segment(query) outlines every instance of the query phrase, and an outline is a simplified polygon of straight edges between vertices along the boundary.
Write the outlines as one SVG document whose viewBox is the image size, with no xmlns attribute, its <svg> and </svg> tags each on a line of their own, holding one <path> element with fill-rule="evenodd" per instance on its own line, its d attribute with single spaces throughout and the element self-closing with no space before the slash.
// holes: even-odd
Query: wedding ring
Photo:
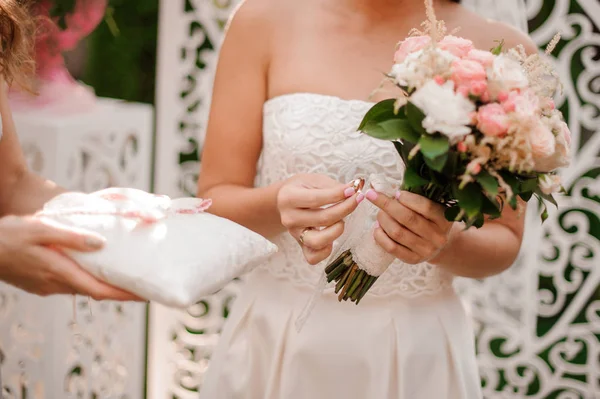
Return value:
<svg viewBox="0 0 600 399">
<path fill-rule="evenodd" d="M 301 233 L 298 240 L 300 243 L 300 244 L 304 246 L 305 245 L 304 241 L 304 237 L 307 231 L 312 230 L 312 228 L 308 227 L 309 228 L 305 228 Z"/>
<path fill-rule="evenodd" d="M 361 178 L 358 178 L 354 180 L 352 184 L 352 187 L 356 193 L 363 189 L 365 183 L 365 179 Z"/>
</svg>

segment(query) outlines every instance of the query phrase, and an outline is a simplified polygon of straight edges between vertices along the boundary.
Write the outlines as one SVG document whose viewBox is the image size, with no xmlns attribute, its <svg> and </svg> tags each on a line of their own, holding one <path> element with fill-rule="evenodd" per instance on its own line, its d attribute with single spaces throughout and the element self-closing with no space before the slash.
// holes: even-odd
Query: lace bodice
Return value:
<svg viewBox="0 0 600 399">
<path fill-rule="evenodd" d="M 340 182 L 350 182 L 358 176 L 381 174 L 401 180 L 402 172 L 398 156 L 391 143 L 372 139 L 356 131 L 363 116 L 372 104 L 356 100 L 345 100 L 335 97 L 315 94 L 299 93 L 275 97 L 264 104 L 263 150 L 259 164 L 256 186 L 266 186 L 300 173 L 315 173 L 324 174 Z M 396 294 L 411 297 L 434 294 L 451 286 L 452 278 L 446 271 L 429 264 L 408 265 L 397 261 L 380 277 L 370 291 L 370 295 L 382 296 Z M 324 265 L 310 266 L 305 261 L 298 243 L 287 232 L 273 239 L 280 251 L 266 264 L 262 266 L 275 276 L 289 281 L 294 284 L 312 288 L 317 284 Z"/>
</svg>

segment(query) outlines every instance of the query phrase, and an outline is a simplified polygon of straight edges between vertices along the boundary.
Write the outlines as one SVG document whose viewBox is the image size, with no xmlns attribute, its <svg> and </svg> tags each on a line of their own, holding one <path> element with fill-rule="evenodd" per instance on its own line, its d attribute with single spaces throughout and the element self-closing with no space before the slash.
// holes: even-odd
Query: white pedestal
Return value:
<svg viewBox="0 0 600 399">
<path fill-rule="evenodd" d="M 144 304 L 102 302 L 89 302 L 87 298 L 77 297 L 77 323 L 73 325 L 73 299 L 69 297 L 40 298 L 0 283 L 0 360 L 5 399 L 37 398 L 51 399 L 90 398 L 115 399 L 125 398 L 138 399 L 144 396 L 146 308 Z M 94 112 L 78 115 L 62 116 L 36 111 L 14 114 L 18 134 L 30 167 L 39 174 L 69 189 L 88 192 L 111 186 L 123 186 L 150 190 L 153 124 L 153 108 L 147 105 L 127 103 L 100 98 L 98 107 Z"/>
<path fill-rule="evenodd" d="M 153 119 L 153 111 L 151 106 L 108 99 L 99 99 L 98 108 L 92 112 L 78 115 L 63 116 L 42 112 L 34 111 L 15 113 L 14 117 L 19 137 L 31 168 L 38 173 L 69 189 L 88 192 L 111 186 L 124 186 L 149 190 L 151 170 Z"/>
</svg>

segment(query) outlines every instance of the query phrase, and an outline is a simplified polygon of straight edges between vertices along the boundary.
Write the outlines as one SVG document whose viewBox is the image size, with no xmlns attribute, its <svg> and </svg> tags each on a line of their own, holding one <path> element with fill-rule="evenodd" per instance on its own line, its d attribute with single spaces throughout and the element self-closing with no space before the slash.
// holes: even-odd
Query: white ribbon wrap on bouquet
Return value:
<svg viewBox="0 0 600 399">
<path fill-rule="evenodd" d="M 374 236 L 374 223 L 370 223 L 370 232 L 366 234 L 361 234 L 362 239 L 355 243 L 351 250 L 353 259 L 360 269 L 365 270 L 369 275 L 377 277 L 383 274 L 394 260 L 394 256 L 388 253 L 376 243 Z M 396 193 L 399 189 L 399 183 L 382 175 L 371 175 L 367 184 L 376 191 L 389 197 L 394 198 Z M 369 221 L 375 218 L 380 209 L 368 201 L 365 201 L 360 205 L 366 208 L 369 215 Z"/>
<path fill-rule="evenodd" d="M 376 243 L 373 235 L 376 218 L 379 209 L 366 199 L 357 208 L 345 221 L 345 229 L 343 234 L 334 244 L 332 253 L 324 264 L 328 265 L 346 251 L 350 250 L 355 263 L 372 276 L 379 276 L 384 273 L 394 260 L 394 256 L 388 253 Z M 365 183 L 365 189 L 372 188 L 379 193 L 395 198 L 395 193 L 400 189 L 400 183 L 383 175 L 370 175 Z M 296 330 L 300 332 L 326 287 L 328 282 L 324 270 L 318 282 L 314 293 L 295 322 Z"/>
<path fill-rule="evenodd" d="M 276 246 L 261 236 L 231 221 L 204 212 L 210 205 L 210 201 L 193 198 L 171 199 L 165 196 L 158 196 L 134 189 L 119 189 L 113 188 L 90 194 L 68 193 L 59 196 L 48 202 L 38 216 L 69 226 L 95 232 L 106 238 L 106 246 L 98 252 L 84 253 L 68 250 L 64 251 L 85 269 L 98 278 L 149 300 L 153 300 L 168 306 L 184 308 L 193 305 L 203 297 L 218 291 L 235 278 L 249 271 L 263 262 L 277 250 Z"/>
</svg>

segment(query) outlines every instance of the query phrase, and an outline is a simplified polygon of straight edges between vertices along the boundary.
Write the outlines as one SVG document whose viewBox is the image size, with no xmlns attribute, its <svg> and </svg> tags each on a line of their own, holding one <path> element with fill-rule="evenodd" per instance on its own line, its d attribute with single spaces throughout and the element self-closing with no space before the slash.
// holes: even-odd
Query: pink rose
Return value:
<svg viewBox="0 0 600 399">
<path fill-rule="evenodd" d="M 415 52 L 423 49 L 431 43 L 431 38 L 428 36 L 415 36 L 413 37 L 409 37 L 400 43 L 396 52 L 394 56 L 394 62 L 397 64 L 403 63 L 408 55 Z"/>
<path fill-rule="evenodd" d="M 539 123 L 529 132 L 530 136 L 530 143 L 532 151 L 533 161 L 544 160 L 552 156 L 555 152 L 556 140 L 551 130 L 543 123 Z"/>
<path fill-rule="evenodd" d="M 486 92 L 487 88 L 487 82 L 485 81 L 472 81 L 470 87 L 470 93 L 474 95 L 479 97 L 483 96 Z"/>
<path fill-rule="evenodd" d="M 474 81 L 485 82 L 486 78 L 486 72 L 483 66 L 478 62 L 470 60 L 457 60 L 452 63 L 451 74 L 451 78 L 455 83 L 456 87 L 466 86 L 470 88 Z"/>
<path fill-rule="evenodd" d="M 457 144 L 457 150 L 462 153 L 466 153 L 468 151 L 468 147 L 466 143 L 463 141 L 462 141 Z"/>
<path fill-rule="evenodd" d="M 438 47 L 443 50 L 447 51 L 457 57 L 462 58 L 466 57 L 474 48 L 472 41 L 459 37 L 449 35 L 445 37 L 438 43 Z"/>
<path fill-rule="evenodd" d="M 483 106 L 479 109 L 477 119 L 478 119 L 477 128 L 484 134 L 488 136 L 500 137 L 505 135 L 508 131 L 509 127 L 509 121 L 506 113 L 503 107 L 497 103 L 493 103 Z"/>
<path fill-rule="evenodd" d="M 560 125 L 560 131 L 559 135 L 561 135 L 567 145 L 570 146 L 571 142 L 571 133 L 569 128 L 567 124 L 563 121 L 562 121 Z"/>
<path fill-rule="evenodd" d="M 479 63 L 486 68 L 490 67 L 494 64 L 495 55 L 488 51 L 479 50 L 477 49 L 473 49 L 467 54 L 467 59 L 475 61 Z"/>
</svg>

